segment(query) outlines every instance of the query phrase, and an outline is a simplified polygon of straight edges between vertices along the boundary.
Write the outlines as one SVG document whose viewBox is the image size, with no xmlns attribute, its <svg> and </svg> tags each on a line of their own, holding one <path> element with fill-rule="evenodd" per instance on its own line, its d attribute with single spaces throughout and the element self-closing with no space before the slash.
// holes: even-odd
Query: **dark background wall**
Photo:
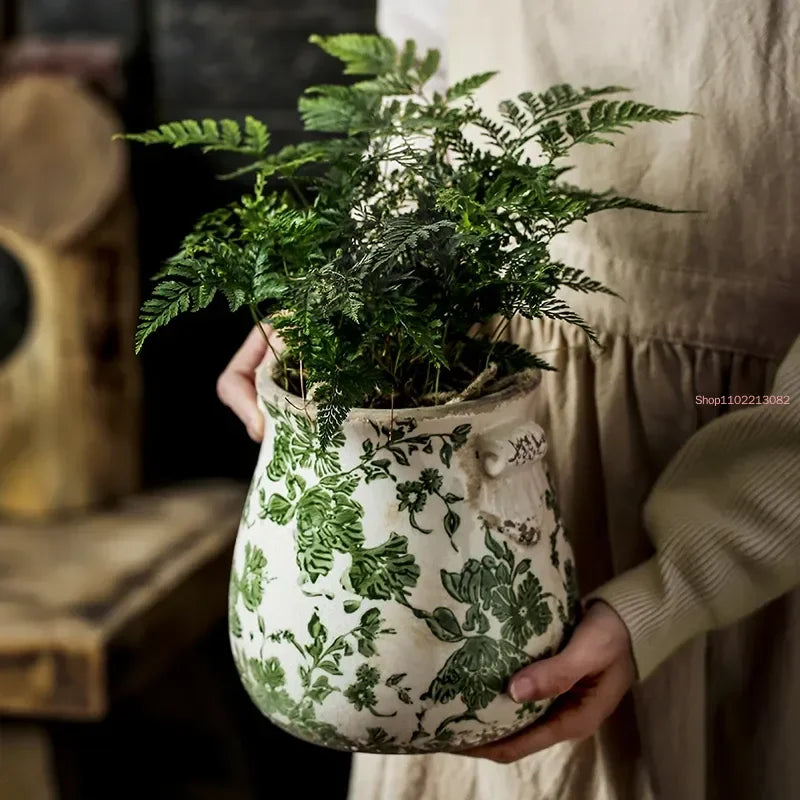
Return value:
<svg viewBox="0 0 800 800">
<path fill-rule="evenodd" d="M 310 34 L 374 30 L 375 2 L 336 0 L 1 0 L 5 18 L 19 36 L 119 37 L 127 54 L 127 92 L 122 110 L 128 130 L 139 130 L 170 119 L 205 117 L 242 119 L 248 113 L 265 120 L 277 147 L 297 139 L 301 131 L 295 103 L 304 86 L 338 79 L 338 65 L 307 41 Z M 142 353 L 145 382 L 144 464 L 147 484 L 159 484 L 189 478 L 215 476 L 249 478 L 257 452 L 239 425 L 215 400 L 215 379 L 251 325 L 246 313 L 234 319 L 221 304 L 202 314 L 181 320 L 152 339 Z M 148 280 L 164 257 L 172 252 L 195 217 L 232 197 L 241 187 L 216 181 L 214 176 L 226 166 L 193 152 L 132 147 L 133 176 L 140 215 L 140 250 L 143 294 L 149 291 Z"/>
<path fill-rule="evenodd" d="M 140 130 L 166 120 L 204 116 L 241 118 L 249 112 L 269 125 L 276 148 L 301 135 L 295 100 L 306 85 L 337 80 L 337 64 L 307 42 L 309 34 L 374 30 L 375 3 L 365 0 L 0 0 L 0 29 L 15 36 L 119 37 L 126 54 L 127 89 L 121 110 L 128 130 Z M 112 785 L 115 797 L 223 798 L 230 800 L 283 796 L 287 762 L 293 765 L 300 797 L 319 793 L 332 800 L 344 797 L 349 765 L 347 756 L 298 743 L 268 724 L 245 696 L 230 662 L 225 624 L 220 627 L 143 698 L 133 698 L 101 726 L 65 725 L 60 738 L 60 773 L 81 800 L 106 797 Z M 143 441 L 146 483 L 154 485 L 201 477 L 227 476 L 249 480 L 257 451 L 232 415 L 216 399 L 214 382 L 251 325 L 248 316 L 232 317 L 223 305 L 202 313 L 188 316 L 151 338 L 142 355 L 145 383 L 145 423 Z M 214 179 L 224 166 L 193 152 L 134 146 L 131 151 L 133 180 L 140 221 L 139 241 L 143 294 L 162 259 L 173 252 L 184 232 L 198 214 L 221 204 L 243 188 Z"/>
</svg>

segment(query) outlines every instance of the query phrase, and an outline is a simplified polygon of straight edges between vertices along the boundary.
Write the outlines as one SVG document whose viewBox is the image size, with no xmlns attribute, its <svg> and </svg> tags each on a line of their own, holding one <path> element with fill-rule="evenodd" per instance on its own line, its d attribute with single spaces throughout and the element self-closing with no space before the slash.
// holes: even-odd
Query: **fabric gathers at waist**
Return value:
<svg viewBox="0 0 800 800">
<path fill-rule="evenodd" d="M 578 268 L 619 294 L 620 298 L 598 293 L 584 294 L 567 290 L 560 296 L 600 334 L 662 340 L 717 349 L 736 351 L 771 359 L 781 359 L 800 333 L 800 291 L 789 283 L 756 275 L 751 278 L 735 277 L 613 258 L 606 252 L 578 248 L 558 254 L 567 265 Z"/>
</svg>

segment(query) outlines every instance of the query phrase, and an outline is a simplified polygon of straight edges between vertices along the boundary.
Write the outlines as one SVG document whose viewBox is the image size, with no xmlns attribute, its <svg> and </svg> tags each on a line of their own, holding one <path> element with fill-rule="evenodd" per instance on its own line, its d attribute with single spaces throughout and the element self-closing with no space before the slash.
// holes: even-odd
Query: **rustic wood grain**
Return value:
<svg viewBox="0 0 800 800">
<path fill-rule="evenodd" d="M 241 484 L 214 482 L 170 489 L 129 499 L 116 509 L 43 526 L 0 521 L 0 714 L 96 720 L 104 715 L 112 698 L 139 685 L 225 614 L 231 552 L 245 491 Z"/>
<path fill-rule="evenodd" d="M 124 187 L 127 169 L 127 150 L 122 142 L 112 140 L 113 135 L 121 130 L 121 123 L 109 107 L 94 98 L 73 79 L 55 76 L 30 75 L 6 80 L 0 86 L 0 223 L 31 239 L 61 246 L 71 243 L 91 230 L 107 212 Z"/>
<path fill-rule="evenodd" d="M 24 268 L 31 295 L 31 315 L 25 337 L 8 359 L 0 364 L 0 512 L 29 517 L 43 517 L 69 510 L 86 509 L 137 490 L 140 479 L 140 365 L 132 349 L 138 303 L 138 273 L 135 246 L 135 224 L 132 201 L 123 193 L 98 228 L 68 249 L 56 251 L 0 225 L 0 247 L 4 247 Z"/>
</svg>

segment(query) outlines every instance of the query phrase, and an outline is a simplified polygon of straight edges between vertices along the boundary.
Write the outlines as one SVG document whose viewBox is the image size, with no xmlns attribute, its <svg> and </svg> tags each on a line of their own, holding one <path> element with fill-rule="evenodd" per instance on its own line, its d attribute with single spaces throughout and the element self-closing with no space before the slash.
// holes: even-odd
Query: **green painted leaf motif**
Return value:
<svg viewBox="0 0 800 800">
<path fill-rule="evenodd" d="M 552 531 L 550 538 L 550 557 L 551 563 L 557 570 L 560 565 L 560 560 L 557 547 L 557 541 L 558 527 Z"/>
<path fill-rule="evenodd" d="M 250 659 L 250 671 L 255 681 L 262 686 L 272 689 L 277 689 L 285 686 L 285 673 L 278 659 L 273 657 L 263 661 L 253 658 Z"/>
<path fill-rule="evenodd" d="M 360 600 L 348 600 L 343 603 L 343 609 L 345 613 L 349 614 L 357 611 L 360 606 L 361 602 Z"/>
<path fill-rule="evenodd" d="M 480 610 L 480 606 L 476 604 L 471 606 L 467 611 L 464 627 L 465 630 L 470 632 L 477 629 L 477 633 L 484 634 L 489 630 L 490 624 L 487 616 Z"/>
<path fill-rule="evenodd" d="M 375 646 L 375 641 L 381 632 L 381 619 L 379 610 L 376 608 L 371 608 L 362 615 L 358 628 L 354 632 L 354 636 L 357 642 L 357 647 L 359 652 L 363 657 L 369 658 L 377 654 L 377 650 Z"/>
<path fill-rule="evenodd" d="M 460 518 L 458 514 L 451 510 L 448 511 L 444 518 L 443 522 L 445 531 L 450 538 L 456 533 L 460 524 Z"/>
<path fill-rule="evenodd" d="M 297 529 L 295 536 L 297 565 L 312 583 L 321 575 L 327 575 L 333 564 L 333 551 L 347 552 L 358 552 L 363 542 L 363 507 L 344 492 L 333 491 L 318 485 L 307 490 L 298 503 L 296 511 Z"/>
<path fill-rule="evenodd" d="M 330 660 L 326 660 L 319 664 L 319 668 L 327 672 L 332 675 L 340 676 L 343 674 L 341 670 L 338 665 L 334 661 Z"/>
<path fill-rule="evenodd" d="M 293 504 L 285 498 L 279 494 L 272 494 L 267 503 L 265 510 L 267 518 L 279 525 L 284 525 L 288 523 L 292 516 L 294 509 Z"/>
<path fill-rule="evenodd" d="M 245 608 L 251 611 L 256 611 L 262 602 L 264 586 L 266 579 L 265 571 L 267 563 L 266 557 L 261 549 L 247 542 L 245 546 L 245 563 L 239 582 L 239 589 Z"/>
<path fill-rule="evenodd" d="M 577 620 L 581 612 L 580 593 L 576 573 L 573 562 L 567 558 L 564 563 L 564 584 L 567 596 L 567 618 L 570 620 Z"/>
<path fill-rule="evenodd" d="M 327 675 L 320 675 L 314 682 L 307 695 L 313 702 L 322 703 L 329 695 L 337 690 L 336 688 L 330 685 Z"/>
<path fill-rule="evenodd" d="M 328 542 L 330 547 L 341 552 L 349 552 L 358 547 L 363 541 L 363 533 L 362 520 L 364 513 L 363 507 L 346 493 L 341 491 L 332 492 L 319 484 L 306 491 L 297 506 L 297 518 L 298 530 L 303 531 L 318 529 L 323 539 Z"/>
<path fill-rule="evenodd" d="M 367 744 L 370 746 L 376 746 L 389 744 L 395 742 L 396 737 L 390 736 L 384 728 L 378 727 L 367 727 Z"/>
<path fill-rule="evenodd" d="M 277 482 L 281 480 L 288 471 L 290 464 L 289 455 L 285 448 L 279 446 L 279 440 L 276 440 L 273 452 L 273 456 L 268 465 L 266 471 L 268 478 L 272 481 Z"/>
<path fill-rule="evenodd" d="M 294 501 L 303 493 L 306 487 L 306 481 L 299 475 L 291 474 L 287 474 L 286 479 L 286 487 L 289 500 Z"/>
<path fill-rule="evenodd" d="M 312 644 L 306 648 L 309 655 L 314 659 L 318 659 L 322 653 L 327 639 L 327 629 L 321 621 L 316 610 L 309 621 L 307 626 L 308 632 L 312 639 Z"/>
<path fill-rule="evenodd" d="M 329 542 L 323 536 L 319 528 L 311 528 L 307 530 L 298 529 L 295 535 L 296 555 L 296 563 L 302 575 L 306 576 L 312 584 L 321 576 L 327 575 L 333 567 L 333 550 Z"/>
<path fill-rule="evenodd" d="M 409 466 L 410 462 L 406 454 L 398 447 L 389 447 L 389 452 L 393 455 L 396 462 L 401 465 L 405 466 Z"/>
<path fill-rule="evenodd" d="M 490 535 L 488 526 L 487 525 L 485 536 L 485 545 L 497 559 L 503 559 L 504 555 L 503 547 Z"/>
<path fill-rule="evenodd" d="M 444 442 L 440 449 L 439 455 L 441 460 L 445 467 L 449 468 L 451 464 L 451 460 L 453 452 L 453 446 L 448 442 Z"/>
<path fill-rule="evenodd" d="M 468 436 L 471 431 L 471 424 L 461 424 L 452 431 L 451 437 L 451 441 L 454 449 L 457 450 L 465 444 L 466 444 Z"/>
<path fill-rule="evenodd" d="M 493 571 L 496 567 L 496 563 L 489 561 L 485 558 L 480 562 L 475 559 L 469 559 L 465 564 L 460 573 L 451 573 L 441 570 L 440 574 L 443 586 L 453 598 L 460 602 L 472 604 L 482 603 L 485 610 L 488 606 L 491 590 L 498 584 Z"/>
<path fill-rule="evenodd" d="M 320 485 L 336 493 L 340 493 L 349 496 L 353 494 L 358 487 L 360 480 L 357 474 L 350 475 L 349 477 L 344 477 L 340 474 L 335 474 L 322 478 L 319 482 Z"/>
<path fill-rule="evenodd" d="M 528 657 L 507 642 L 497 641 L 485 636 L 475 636 L 466 640 L 460 648 L 449 657 L 422 699 L 430 698 L 437 703 L 447 703 L 459 696 L 468 709 L 475 710 L 487 707 L 497 695 L 503 691 L 508 678 L 529 661 Z"/>
<path fill-rule="evenodd" d="M 395 686 L 399 684 L 406 675 L 408 673 L 398 673 L 390 676 L 384 683 L 388 686 Z"/>
<path fill-rule="evenodd" d="M 449 642 L 456 642 L 461 640 L 463 636 L 459 623 L 455 615 L 449 608 L 443 607 L 438 607 L 430 614 L 425 616 L 425 622 L 436 637 L 442 641 Z"/>
<path fill-rule="evenodd" d="M 408 553 L 408 538 L 392 532 L 387 541 L 373 548 L 363 549 L 353 552 L 351 566 L 346 575 L 345 584 L 355 593 L 363 597 L 376 600 L 387 600 L 405 597 L 407 589 L 415 587 L 421 571 L 412 554 Z"/>
<path fill-rule="evenodd" d="M 359 654 L 366 658 L 371 658 L 377 654 L 377 649 L 372 639 L 364 638 L 359 638 L 357 641 L 357 647 Z"/>
<path fill-rule="evenodd" d="M 242 625 L 240 617 L 236 608 L 232 606 L 229 613 L 229 626 L 231 635 L 237 638 L 242 638 Z"/>
</svg>

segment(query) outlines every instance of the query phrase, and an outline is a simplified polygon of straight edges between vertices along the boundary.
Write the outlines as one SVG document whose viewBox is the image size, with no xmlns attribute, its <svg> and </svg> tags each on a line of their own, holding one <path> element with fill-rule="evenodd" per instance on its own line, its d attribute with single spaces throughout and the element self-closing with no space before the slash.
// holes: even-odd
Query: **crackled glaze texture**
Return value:
<svg viewBox="0 0 800 800">
<path fill-rule="evenodd" d="M 543 458 L 547 446 L 541 429 L 530 419 L 530 399 L 537 381 L 486 398 L 451 406 L 400 411 L 354 410 L 330 448 L 320 451 L 311 418 L 261 370 L 257 381 L 266 420 L 266 433 L 240 526 L 230 584 L 230 629 L 233 652 L 244 685 L 258 708 L 278 726 L 305 740 L 337 749 L 387 753 L 453 751 L 505 736 L 541 717 L 548 703 L 516 704 L 504 692 L 509 675 L 533 660 L 551 655 L 561 647 L 580 613 L 572 557 Z"/>
</svg>

